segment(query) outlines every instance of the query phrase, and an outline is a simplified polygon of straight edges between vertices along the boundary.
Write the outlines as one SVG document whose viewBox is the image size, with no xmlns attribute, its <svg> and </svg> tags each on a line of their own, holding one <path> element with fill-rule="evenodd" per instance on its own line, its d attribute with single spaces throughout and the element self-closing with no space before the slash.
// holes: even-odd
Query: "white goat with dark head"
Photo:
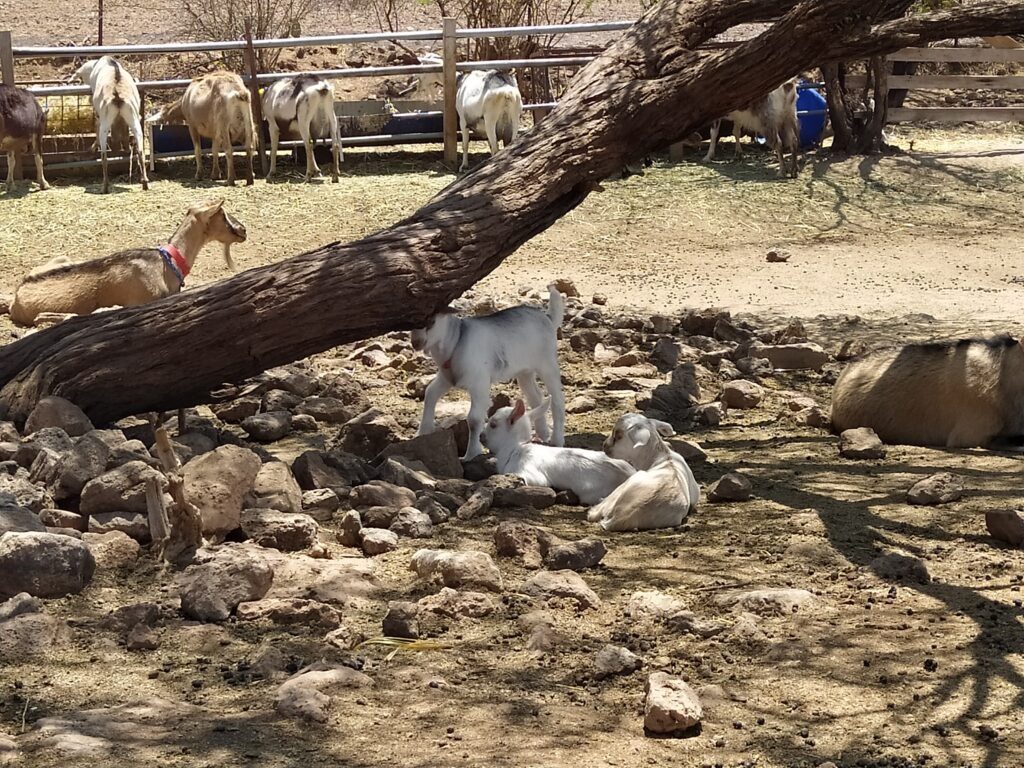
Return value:
<svg viewBox="0 0 1024 768">
<path fill-rule="evenodd" d="M 332 182 L 338 183 L 339 177 L 339 167 L 343 153 L 337 118 L 334 108 L 334 90 L 331 84 L 324 79 L 311 75 L 298 75 L 276 81 L 265 90 L 262 99 L 263 114 L 267 121 L 271 140 L 271 158 L 267 179 L 271 179 L 276 169 L 277 152 L 281 132 L 298 132 L 304 143 L 306 155 L 306 171 L 304 180 L 309 182 L 314 175 L 319 177 L 320 171 L 314 156 L 313 139 L 330 138 L 332 146 Z"/>
<path fill-rule="evenodd" d="M 796 104 L 797 94 L 797 85 L 795 81 L 788 81 L 745 109 L 728 113 L 724 118 L 732 122 L 736 157 L 742 155 L 741 134 L 745 130 L 763 135 L 776 153 L 780 167 L 780 174 L 795 178 L 798 172 L 799 126 Z M 717 120 L 712 124 L 709 150 L 704 161 L 709 162 L 714 159 L 721 120 Z M 791 152 L 791 162 L 788 170 L 783 151 Z"/>
</svg>

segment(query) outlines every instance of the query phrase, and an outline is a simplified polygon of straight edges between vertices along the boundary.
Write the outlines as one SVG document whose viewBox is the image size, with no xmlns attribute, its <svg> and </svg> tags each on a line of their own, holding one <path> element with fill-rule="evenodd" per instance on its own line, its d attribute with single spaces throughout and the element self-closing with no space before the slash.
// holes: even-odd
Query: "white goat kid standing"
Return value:
<svg viewBox="0 0 1024 768">
<path fill-rule="evenodd" d="M 736 157 L 742 156 L 741 132 L 746 130 L 763 135 L 774 150 L 779 162 L 781 175 L 789 175 L 795 179 L 798 173 L 799 125 L 796 106 L 797 90 L 795 81 L 788 81 L 751 105 L 747 109 L 730 112 L 723 118 L 732 122 Z M 714 160 L 721 120 L 716 120 L 711 127 L 710 145 L 704 162 Z M 787 171 L 783 150 L 791 152 L 791 165 Z"/>
<path fill-rule="evenodd" d="M 604 529 L 611 531 L 644 530 L 678 526 L 699 501 L 700 490 L 688 465 L 662 438 L 676 434 L 669 424 L 637 414 L 626 414 L 620 417 L 611 436 L 604 444 L 605 454 L 626 461 L 638 471 L 588 512 L 588 521 L 600 523 Z"/>
<path fill-rule="evenodd" d="M 478 130 L 482 124 L 490 146 L 491 156 L 498 152 L 498 141 L 500 137 L 506 147 L 517 138 L 522 109 L 522 99 L 514 74 L 497 70 L 475 70 L 460 76 L 457 82 L 456 106 L 463 137 L 463 155 L 460 171 L 468 169 L 468 147 L 470 130 Z"/>
<path fill-rule="evenodd" d="M 431 433 L 435 427 L 435 413 L 438 400 L 454 387 L 466 390 L 472 399 L 469 415 L 470 438 L 463 460 L 468 461 L 483 452 L 480 437 L 491 401 L 490 392 L 492 384 L 516 378 L 531 408 L 541 405 L 543 397 L 537 383 L 539 376 L 552 400 L 553 436 L 542 413 L 534 418 L 534 428 L 541 439 L 560 446 L 564 443 L 565 406 L 557 355 L 557 331 L 564 317 L 564 298 L 551 284 L 547 314 L 538 308 L 522 305 L 482 317 L 462 318 L 448 311 L 434 315 L 424 329 L 413 331 L 411 337 L 413 347 L 431 357 L 439 367 L 438 373 L 426 389 L 423 414 L 419 430 L 420 435 Z"/>
<path fill-rule="evenodd" d="M 495 457 L 499 473 L 518 475 L 528 484 L 573 491 L 584 505 L 596 504 L 613 492 L 634 474 L 634 468 L 626 462 L 612 458 L 599 451 L 532 444 L 531 420 L 542 418 L 550 403 L 548 398 L 538 407 L 527 413 L 522 399 L 515 406 L 498 409 L 489 419 L 483 433 L 483 441 Z"/>
<path fill-rule="evenodd" d="M 267 179 L 272 177 L 276 169 L 277 152 L 281 133 L 298 131 L 305 145 L 306 159 L 305 181 L 309 182 L 314 175 L 319 176 L 321 172 L 314 157 L 313 139 L 330 137 L 332 145 L 332 182 L 337 183 L 339 179 L 339 167 L 343 153 L 337 118 L 334 108 L 334 90 L 329 82 L 313 75 L 299 75 L 276 81 L 265 90 L 262 99 L 264 115 L 267 121 L 271 140 L 270 166 Z"/>
<path fill-rule="evenodd" d="M 134 154 L 138 160 L 143 190 L 148 190 L 148 180 L 143 153 L 144 145 L 141 121 L 141 99 L 135 80 L 116 59 L 110 56 L 104 56 L 99 59 L 84 63 L 71 77 L 87 84 L 91 90 L 91 98 L 97 122 L 97 143 L 102 162 L 103 176 L 102 193 L 109 193 L 108 158 L 108 143 L 111 132 L 120 122 L 127 128 L 132 149 L 129 156 L 129 174 L 131 170 L 131 159 Z"/>
</svg>

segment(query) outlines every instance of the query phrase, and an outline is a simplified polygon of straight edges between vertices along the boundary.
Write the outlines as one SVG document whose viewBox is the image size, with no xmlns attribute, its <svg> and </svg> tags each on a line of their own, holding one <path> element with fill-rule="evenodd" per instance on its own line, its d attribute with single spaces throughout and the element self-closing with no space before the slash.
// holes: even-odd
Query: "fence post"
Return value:
<svg viewBox="0 0 1024 768">
<path fill-rule="evenodd" d="M 261 97 L 259 91 L 257 58 L 252 38 L 251 24 L 247 19 L 245 29 L 245 59 L 248 72 L 248 82 L 251 99 L 252 114 L 255 125 L 255 136 L 257 143 L 257 153 L 259 157 L 261 172 L 264 177 L 268 170 L 268 163 L 266 149 L 266 144 L 263 133 L 263 118 Z"/>
<path fill-rule="evenodd" d="M 456 23 L 454 18 L 446 17 L 442 19 L 443 27 L 443 129 L 444 161 L 447 166 L 454 167 L 457 161 L 458 131 L 458 119 L 456 111 L 456 58 L 457 54 Z"/>
<path fill-rule="evenodd" d="M 0 31 L 0 82 L 14 87 L 15 83 L 12 36 L 10 31 Z M 14 179 L 19 180 L 23 179 L 22 164 L 22 153 L 16 153 L 13 172 Z"/>
</svg>

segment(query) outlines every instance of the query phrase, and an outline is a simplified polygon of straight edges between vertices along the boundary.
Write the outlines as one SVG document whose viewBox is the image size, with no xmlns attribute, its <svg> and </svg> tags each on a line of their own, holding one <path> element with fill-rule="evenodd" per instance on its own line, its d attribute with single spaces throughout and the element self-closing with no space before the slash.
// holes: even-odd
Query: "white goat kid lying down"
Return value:
<svg viewBox="0 0 1024 768">
<path fill-rule="evenodd" d="M 798 173 L 799 125 L 796 106 L 797 90 L 795 81 L 788 81 L 752 104 L 747 109 L 730 112 L 723 118 L 732 121 L 736 156 L 742 155 L 741 132 L 746 130 L 763 135 L 776 153 L 779 162 L 781 175 L 789 175 L 795 179 Z M 709 150 L 704 161 L 709 162 L 714 159 L 721 120 L 717 120 L 712 124 Z M 791 162 L 788 170 L 783 151 L 791 152 Z"/>
<path fill-rule="evenodd" d="M 439 367 L 438 373 L 426 389 L 423 413 L 418 435 L 434 432 L 436 406 L 441 397 L 453 388 L 460 388 L 470 393 L 471 403 L 469 415 L 470 438 L 463 460 L 468 461 L 483 452 L 480 436 L 491 403 L 490 392 L 492 384 L 516 378 L 530 406 L 534 408 L 541 404 L 543 397 L 537 383 L 539 376 L 552 400 L 553 436 L 542 413 L 536 417 L 534 427 L 539 437 L 556 445 L 564 444 L 565 406 L 557 355 L 557 331 L 564 317 L 564 299 L 555 287 L 550 285 L 548 313 L 534 307 L 519 305 L 484 317 L 462 318 L 447 311 L 433 315 L 424 329 L 413 331 L 411 337 L 413 347 L 431 357 Z"/>
<path fill-rule="evenodd" d="M 463 137 L 463 155 L 460 171 L 468 169 L 468 155 L 469 133 L 482 127 L 487 136 L 492 157 L 498 152 L 498 140 L 501 139 L 506 147 L 517 138 L 522 109 L 522 99 L 514 74 L 497 70 L 475 70 L 460 76 L 457 82 L 456 106 Z"/>
<path fill-rule="evenodd" d="M 483 441 L 495 457 L 499 473 L 517 475 L 530 485 L 549 487 L 560 490 L 571 490 L 578 496 L 582 504 L 591 505 L 601 501 L 634 474 L 634 469 L 626 462 L 612 458 L 599 451 L 532 444 L 531 420 L 543 417 L 550 403 L 548 398 L 541 405 L 527 413 L 522 399 L 515 406 L 498 409 L 489 419 L 483 433 Z"/>
<path fill-rule="evenodd" d="M 678 526 L 699 501 L 700 490 L 690 469 L 683 458 L 669 447 L 662 438 L 674 435 L 674 431 L 669 424 L 637 414 L 626 414 L 620 417 L 610 438 L 605 441 L 604 450 L 609 456 L 626 461 L 638 471 L 600 503 L 588 511 L 588 521 L 600 523 L 604 529 L 611 531 L 644 530 Z"/>
</svg>

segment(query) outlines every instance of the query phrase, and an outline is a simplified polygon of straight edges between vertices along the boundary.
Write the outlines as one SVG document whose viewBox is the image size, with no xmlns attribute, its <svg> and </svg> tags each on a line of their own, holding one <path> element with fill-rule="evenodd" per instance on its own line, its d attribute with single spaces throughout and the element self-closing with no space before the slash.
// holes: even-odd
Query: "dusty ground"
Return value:
<svg viewBox="0 0 1024 768">
<path fill-rule="evenodd" d="M 322 631 L 248 624 L 190 625 L 174 615 L 176 597 L 147 554 L 126 570 L 102 570 L 82 596 L 48 602 L 45 610 L 70 621 L 70 640 L 38 661 L 0 666 L 0 735 L 16 736 L 23 753 L 14 765 L 333 766 L 537 766 L 710 765 L 813 766 L 830 759 L 838 765 L 1018 766 L 1024 763 L 1021 553 L 997 546 L 985 533 L 983 511 L 1024 506 L 1020 455 L 895 447 L 882 462 L 840 460 L 834 436 L 794 425 L 785 413 L 786 389 L 828 402 L 833 363 L 824 375 L 782 374 L 765 378 L 769 399 L 752 411 L 731 411 L 721 426 L 687 428 L 713 460 L 692 465 L 703 488 L 729 470 L 745 471 L 755 482 L 750 502 L 702 506 L 680 530 L 603 536 L 610 550 L 601 567 L 583 575 L 604 601 L 600 609 L 579 613 L 564 603 L 548 606 L 565 640 L 545 655 L 528 651 L 517 617 L 535 607 L 515 589 L 530 572 L 511 560 L 499 560 L 507 588 L 494 617 L 453 621 L 432 636 L 452 647 L 383 660 L 387 649 L 342 650 L 325 642 Z M 611 315 L 633 305 L 646 314 L 714 304 L 757 315 L 759 327 L 781 326 L 790 315 L 806 318 L 809 335 L 833 352 L 849 337 L 878 343 L 996 329 L 1021 333 L 1021 194 L 1024 188 L 1021 133 L 915 133 L 913 153 L 875 160 L 835 162 L 812 157 L 797 182 L 776 181 L 762 156 L 739 163 L 657 165 L 644 176 L 614 183 L 516 254 L 478 288 L 477 295 L 507 298 L 554 275 L 573 277 L 586 302 L 594 290 L 608 294 Z M 11 291 L 23 270 L 59 253 L 99 254 L 164 238 L 188 204 L 216 192 L 248 226 L 251 242 L 234 253 L 241 269 L 278 260 L 305 248 L 370 232 L 415 208 L 449 181 L 432 152 L 379 156 L 352 152 L 340 185 L 288 183 L 225 190 L 165 176 L 146 195 L 123 184 L 120 193 L 101 198 L 94 183 L 60 179 L 54 192 L 1 198 L 3 290 Z M 281 719 L 273 711 L 274 682 L 238 674 L 270 649 L 294 667 L 317 660 L 362 662 L 373 688 L 336 692 L 329 723 L 312 727 Z M 433 590 L 415 581 L 406 564 L 419 543 L 405 539 L 398 551 L 376 558 L 377 592 L 357 599 L 335 585 L 282 583 L 279 589 L 344 602 L 344 623 L 355 635 L 378 636 L 387 599 L 419 599 Z M 641 708 L 645 674 L 656 669 L 683 675 L 702 692 L 707 710 L 702 734 L 683 740 L 644 737 Z M 167 701 L 162 715 L 103 713 L 111 751 L 93 758 L 56 751 L 32 727 L 37 719 L 85 709 Z M 569 419 L 570 443 L 595 446 L 633 396 L 605 389 L 602 367 L 566 346 L 562 352 L 569 397 L 589 391 L 600 408 Z M 540 512 L 517 510 L 440 526 L 432 546 L 493 551 L 492 530 L 501 519 L 522 518 L 570 539 L 594 533 L 578 508 L 556 507 Z M 622 610 L 633 592 L 649 588 L 677 595 L 701 618 L 722 622 L 728 630 L 710 640 L 626 618 Z M 761 618 L 753 637 L 738 631 L 736 615 L 715 600 L 739 587 L 809 588 L 817 600 L 792 615 Z M 120 633 L 97 628 L 92 619 L 142 599 L 168 605 L 157 652 L 127 652 Z M 903 496 L 915 480 L 942 469 L 959 473 L 968 488 L 963 500 L 940 508 L 910 507 Z M 354 367 L 372 400 L 412 431 L 420 403 L 404 395 L 404 376 L 388 384 L 380 372 Z M 930 583 L 889 583 L 865 569 L 875 556 L 892 550 L 913 554 L 928 564 Z M 644 671 L 602 682 L 593 678 L 593 656 L 609 640 L 630 647 L 644 657 Z M 213 251 L 198 263 L 192 286 L 226 275 Z M 319 369 L 342 368 L 347 349 L 317 359 Z M 350 549 L 328 544 L 338 563 L 363 563 Z M 793 254 L 786 265 L 764 262 L 772 246 Z"/>
</svg>

